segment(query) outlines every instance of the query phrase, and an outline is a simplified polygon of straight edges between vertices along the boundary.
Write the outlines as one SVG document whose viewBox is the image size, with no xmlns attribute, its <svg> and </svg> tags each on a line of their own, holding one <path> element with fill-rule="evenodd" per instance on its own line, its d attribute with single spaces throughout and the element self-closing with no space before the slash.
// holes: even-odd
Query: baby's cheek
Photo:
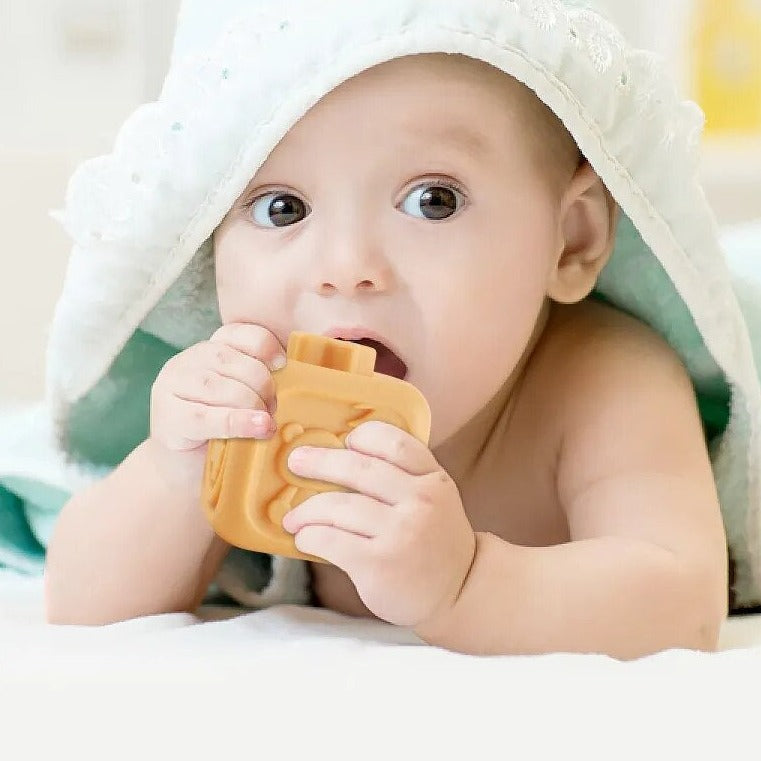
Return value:
<svg viewBox="0 0 761 761">
<path fill-rule="evenodd" d="M 261 302 L 261 294 L 257 292 L 257 287 L 263 280 L 262 273 L 256 274 L 253 270 L 253 261 L 251 255 L 242 247 L 231 248 L 232 240 L 225 247 L 218 246 L 216 250 L 215 263 L 216 286 L 219 309 L 223 322 L 245 322 L 251 317 L 249 313 L 253 307 Z"/>
<path fill-rule="evenodd" d="M 223 268 L 217 266 L 216 273 L 216 284 L 218 305 L 223 324 L 232 321 L 232 316 L 240 311 L 238 303 L 239 297 L 235 283 L 235 279 L 229 277 L 227 271 Z"/>
</svg>

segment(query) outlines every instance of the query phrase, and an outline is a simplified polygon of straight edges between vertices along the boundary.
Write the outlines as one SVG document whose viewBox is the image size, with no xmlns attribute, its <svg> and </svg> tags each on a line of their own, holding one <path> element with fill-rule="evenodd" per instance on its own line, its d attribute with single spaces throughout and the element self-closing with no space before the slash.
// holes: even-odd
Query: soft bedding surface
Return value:
<svg viewBox="0 0 761 761">
<path fill-rule="evenodd" d="M 244 615 L 230 609 L 204 608 L 198 616 L 183 614 L 151 617 L 101 628 L 55 627 L 44 624 L 41 581 L 0 572 L 0 726 L 5 758 L 49 758 L 76 753 L 78 758 L 192 758 L 231 753 L 259 758 L 275 752 L 279 758 L 645 758 L 656 759 L 717 758 L 735 750 L 751 753 L 756 744 L 757 696 L 761 677 L 761 615 L 730 619 L 722 635 L 722 651 L 713 655 L 676 650 L 625 664 L 603 656 L 468 657 L 422 645 L 408 632 L 380 623 L 354 620 L 321 610 L 286 605 Z"/>
</svg>

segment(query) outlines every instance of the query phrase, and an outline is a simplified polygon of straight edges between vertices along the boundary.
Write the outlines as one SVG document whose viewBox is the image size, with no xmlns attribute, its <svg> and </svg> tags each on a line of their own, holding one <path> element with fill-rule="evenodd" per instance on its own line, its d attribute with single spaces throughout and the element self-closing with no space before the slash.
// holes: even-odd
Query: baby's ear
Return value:
<svg viewBox="0 0 761 761">
<path fill-rule="evenodd" d="M 611 194 L 588 162 L 584 161 L 576 171 L 561 201 L 560 233 L 562 249 L 551 273 L 546 296 L 557 302 L 567 304 L 576 303 L 588 296 L 595 286 L 599 274 L 608 262 L 614 247 L 618 220 L 618 207 Z"/>
</svg>

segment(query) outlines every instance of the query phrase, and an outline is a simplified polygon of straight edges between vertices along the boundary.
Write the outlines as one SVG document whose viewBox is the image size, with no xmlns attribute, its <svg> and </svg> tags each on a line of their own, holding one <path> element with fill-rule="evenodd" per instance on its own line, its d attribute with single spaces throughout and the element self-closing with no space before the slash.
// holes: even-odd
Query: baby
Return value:
<svg viewBox="0 0 761 761">
<path fill-rule="evenodd" d="M 271 372 L 282 366 L 288 336 L 295 330 L 375 343 L 378 371 L 410 381 L 426 396 L 433 414 L 430 448 L 394 426 L 371 421 L 355 429 L 343 449 L 296 449 L 288 465 L 295 473 L 344 485 L 351 491 L 322 493 L 305 501 L 283 519 L 299 549 L 330 561 L 311 568 L 316 603 L 350 615 L 370 615 L 412 629 L 423 641 L 467 654 L 597 652 L 628 659 L 672 647 L 714 650 L 727 609 L 726 542 L 709 458 L 691 381 L 674 351 L 646 325 L 589 297 L 614 247 L 618 207 L 559 120 L 527 87 L 486 64 L 461 56 L 432 54 L 404 57 L 369 69 L 324 97 L 279 143 L 213 235 L 221 330 L 167 362 L 152 388 L 150 436 L 111 475 L 69 500 L 49 546 L 46 575 L 48 616 L 54 622 L 98 624 L 199 606 L 228 549 L 207 524 L 198 503 L 207 440 L 212 438 L 272 436 L 275 401 Z"/>
</svg>

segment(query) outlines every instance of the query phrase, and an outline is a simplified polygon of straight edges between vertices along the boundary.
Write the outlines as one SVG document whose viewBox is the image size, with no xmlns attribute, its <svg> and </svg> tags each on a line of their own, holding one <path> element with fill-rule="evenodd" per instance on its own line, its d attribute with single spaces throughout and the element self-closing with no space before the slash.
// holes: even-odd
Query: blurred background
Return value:
<svg viewBox="0 0 761 761">
<path fill-rule="evenodd" d="M 0 403 L 39 399 L 43 394 L 43 366 L 48 327 L 65 270 L 70 245 L 59 225 L 48 217 L 49 210 L 62 207 L 67 178 L 81 160 L 110 151 L 118 127 L 139 104 L 157 98 L 169 59 L 174 23 L 180 0 L 0 0 L 0 226 L 6 233 L 0 276 Z M 703 144 L 702 173 L 707 194 L 720 222 L 726 225 L 761 217 L 761 0 L 591 0 L 616 22 L 630 42 L 663 55 L 685 97 L 696 99 L 707 113 L 707 126 Z"/>
</svg>

